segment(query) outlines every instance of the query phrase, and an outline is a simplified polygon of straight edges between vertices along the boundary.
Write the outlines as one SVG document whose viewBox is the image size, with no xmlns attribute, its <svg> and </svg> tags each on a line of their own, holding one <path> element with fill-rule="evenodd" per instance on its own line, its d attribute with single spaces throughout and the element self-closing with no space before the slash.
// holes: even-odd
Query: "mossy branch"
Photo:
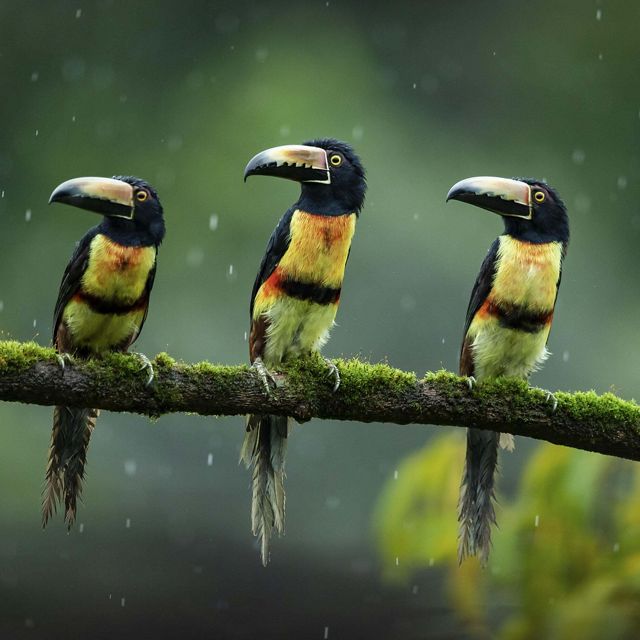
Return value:
<svg viewBox="0 0 640 640">
<path fill-rule="evenodd" d="M 100 360 L 76 361 L 61 369 L 54 350 L 31 343 L 0 341 L 0 400 L 46 405 L 61 404 L 159 416 L 171 412 L 198 413 L 204 415 L 240 415 L 250 413 L 267 413 L 292 416 L 300 421 L 318 418 L 367 422 L 468 426 L 522 435 L 572 447 L 640 461 L 640 406 L 609 393 L 599 396 L 593 392 L 556 393 L 557 405 L 555 412 L 543 391 L 518 380 L 504 379 L 478 384 L 470 391 L 464 379 L 445 371 L 427 374 L 423 379 L 383 364 L 367 364 L 355 359 L 336 361 L 342 380 L 339 390 L 333 394 L 325 363 L 319 357 L 295 361 L 278 375 L 278 384 L 269 397 L 265 396 L 261 381 L 248 366 L 222 366 L 204 362 L 191 365 L 176 362 L 166 354 L 160 354 L 154 359 L 155 381 L 148 388 L 139 358 L 133 355 L 112 354 Z"/>
</svg>

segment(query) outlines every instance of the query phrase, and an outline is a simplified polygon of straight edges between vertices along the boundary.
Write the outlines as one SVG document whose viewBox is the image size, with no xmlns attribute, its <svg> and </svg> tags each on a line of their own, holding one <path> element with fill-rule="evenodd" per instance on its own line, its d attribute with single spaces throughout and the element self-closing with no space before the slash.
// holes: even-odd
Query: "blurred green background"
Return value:
<svg viewBox="0 0 640 640">
<path fill-rule="evenodd" d="M 369 193 L 352 248 L 337 325 L 324 354 L 363 357 L 409 370 L 454 369 L 469 292 L 483 256 L 502 226 L 497 216 L 443 200 L 448 188 L 460 178 L 481 174 L 546 178 L 559 190 L 569 208 L 573 232 L 549 347 L 554 355 L 532 381 L 544 388 L 614 390 L 627 399 L 639 395 L 637 247 L 640 236 L 640 161 L 639 4 L 620 1 L 362 2 L 337 0 L 291 3 L 269 1 L 185 2 L 123 0 L 43 2 L 0 2 L 0 327 L 6 337 L 49 344 L 53 308 L 61 275 L 76 241 L 98 219 L 76 209 L 46 206 L 51 189 L 65 179 L 82 175 L 134 174 L 148 179 L 160 192 L 168 222 L 149 317 L 137 348 L 150 356 L 162 350 L 187 361 L 246 362 L 249 294 L 266 242 L 279 217 L 298 195 L 294 183 L 256 178 L 243 185 L 242 171 L 250 156 L 266 147 L 328 135 L 353 143 L 368 170 Z M 436 429 L 314 421 L 296 429 L 289 444 L 287 534 L 274 542 L 270 568 L 262 569 L 249 529 L 249 476 L 237 463 L 244 421 L 178 415 L 151 423 L 142 417 L 104 413 L 93 436 L 80 523 L 68 536 L 59 516 L 43 533 L 39 521 L 40 494 L 51 421 L 51 408 L 3 404 L 0 412 L 0 638 L 386 638 L 567 637 L 565 629 L 607 630 L 610 637 L 637 637 L 640 561 L 607 565 L 609 594 L 624 610 L 606 608 L 607 598 L 576 598 L 570 616 L 560 605 L 595 576 L 585 565 L 626 551 L 618 531 L 640 532 L 633 467 L 605 474 L 603 458 L 582 453 L 568 460 L 561 450 L 525 440 L 502 463 L 503 532 L 496 537 L 493 564 L 484 573 L 471 563 L 458 571 L 447 545 L 424 549 L 437 524 L 455 544 L 455 495 L 459 478 L 461 430 L 438 429 L 445 439 L 417 455 Z M 567 529 L 566 548 L 583 551 L 576 556 L 558 554 L 559 533 L 545 529 L 545 508 Z M 562 483 L 556 467 L 539 469 L 529 458 L 542 451 L 573 479 Z M 532 546 L 534 518 L 545 536 Z M 424 513 L 402 502 L 414 493 Z M 524 493 L 516 493 L 525 467 Z"/>
</svg>

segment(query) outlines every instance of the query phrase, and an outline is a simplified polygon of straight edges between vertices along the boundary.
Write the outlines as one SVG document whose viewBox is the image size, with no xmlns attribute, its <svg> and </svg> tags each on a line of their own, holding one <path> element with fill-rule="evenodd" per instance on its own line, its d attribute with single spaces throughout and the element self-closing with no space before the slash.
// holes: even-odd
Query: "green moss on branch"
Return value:
<svg viewBox="0 0 640 640">
<path fill-rule="evenodd" d="M 328 375 L 327 363 L 319 356 L 295 360 L 276 374 L 277 384 L 269 397 L 265 396 L 261 381 L 247 365 L 231 366 L 208 363 L 185 364 L 162 352 L 152 361 L 155 372 L 154 384 L 146 386 L 147 376 L 137 355 L 109 354 L 103 358 L 86 361 L 76 360 L 61 368 L 54 350 L 30 342 L 0 341 L 0 400 L 48 405 L 89 406 L 108 410 L 134 412 L 156 417 L 169 412 L 199 413 L 205 415 L 239 415 L 249 413 L 268 413 L 291 416 L 301 421 L 314 417 L 343 420 L 467 426 L 528 436 L 583 449 L 640 460 L 640 406 L 609 393 L 599 396 L 593 392 L 556 393 L 557 407 L 555 412 L 546 392 L 530 387 L 521 380 L 501 379 L 476 384 L 470 391 L 465 379 L 447 371 L 429 372 L 420 381 L 414 373 L 401 371 L 386 364 L 370 364 L 357 359 L 336 360 L 342 383 L 337 393 L 332 392 L 333 381 Z"/>
</svg>

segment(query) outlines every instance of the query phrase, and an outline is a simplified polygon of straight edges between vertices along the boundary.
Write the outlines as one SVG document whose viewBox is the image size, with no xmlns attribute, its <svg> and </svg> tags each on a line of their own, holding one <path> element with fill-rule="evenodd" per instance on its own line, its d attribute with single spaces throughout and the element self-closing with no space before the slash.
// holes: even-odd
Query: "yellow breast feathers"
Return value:
<svg viewBox="0 0 640 640">
<path fill-rule="evenodd" d="M 82 290 L 88 294 L 106 301 L 111 301 L 123 305 L 135 303 L 144 292 L 148 276 L 155 263 L 156 257 L 156 247 L 128 247 L 117 244 L 102 234 L 98 234 L 91 242 L 88 266 L 82 278 Z"/>
<path fill-rule="evenodd" d="M 554 307 L 557 291 L 557 285 L 560 275 L 562 252 L 562 244 L 558 242 L 539 244 L 530 243 L 517 240 L 507 235 L 501 235 L 497 256 L 497 269 L 494 279 L 491 295 L 493 302 L 519 306 L 530 310 L 551 311 Z"/>
<path fill-rule="evenodd" d="M 290 225 L 290 244 L 279 264 L 279 270 L 282 275 L 294 280 L 312 283 L 325 287 L 339 288 L 342 283 L 347 259 L 356 224 L 356 214 L 336 216 L 328 216 L 312 214 L 298 210 L 293 213 Z"/>
</svg>

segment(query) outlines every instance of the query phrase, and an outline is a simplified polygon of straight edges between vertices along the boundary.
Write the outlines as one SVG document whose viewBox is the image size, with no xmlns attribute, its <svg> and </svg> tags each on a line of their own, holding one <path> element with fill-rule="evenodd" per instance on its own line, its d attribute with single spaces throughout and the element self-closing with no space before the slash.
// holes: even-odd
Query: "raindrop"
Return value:
<svg viewBox="0 0 640 640">
<path fill-rule="evenodd" d="M 602 61 L 603 59 L 603 54 L 601 51 L 598 55 L 598 60 Z"/>
<path fill-rule="evenodd" d="M 124 463 L 124 471 L 127 476 L 132 477 L 136 475 L 137 471 L 137 462 L 133 459 L 127 459 Z"/>
<path fill-rule="evenodd" d="M 417 87 L 417 83 L 414 82 L 412 85 L 412 88 L 415 90 Z"/>
<path fill-rule="evenodd" d="M 620 549 L 620 545 L 619 543 L 615 543 L 613 546 L 613 551 L 614 553 L 618 553 Z"/>
<path fill-rule="evenodd" d="M 435 559 L 432 557 L 430 557 L 429 560 L 428 565 L 431 567 L 433 567 L 435 563 Z"/>
<path fill-rule="evenodd" d="M 327 508 L 331 510 L 337 509 L 340 505 L 340 499 L 336 496 L 330 496 L 326 499 L 325 503 Z"/>
<path fill-rule="evenodd" d="M 413 595 L 417 595 L 419 589 L 418 585 L 413 585 L 412 591 Z"/>
<path fill-rule="evenodd" d="M 125 528 L 129 529 L 131 526 L 131 520 L 130 518 L 126 518 L 125 523 Z"/>
<path fill-rule="evenodd" d="M 99 138 L 103 139 L 107 139 L 112 137 L 114 133 L 115 127 L 113 120 L 109 119 L 102 119 L 96 124 L 95 128 L 96 134 Z"/>
<path fill-rule="evenodd" d="M 102 90 L 106 89 L 112 85 L 115 77 L 115 74 L 112 66 L 108 64 L 96 67 L 93 71 L 92 76 L 92 86 L 98 90 Z"/>
<path fill-rule="evenodd" d="M 569 361 L 569 351 L 567 350 L 565 350 L 562 355 L 562 359 L 565 363 Z"/>
<path fill-rule="evenodd" d="M 37 319 L 34 319 L 33 322 L 33 328 L 35 329 L 37 325 Z"/>
<path fill-rule="evenodd" d="M 2 190 L 0 197 L 3 198 L 5 197 L 5 190 Z"/>
<path fill-rule="evenodd" d="M 204 85 L 205 79 L 204 75 L 201 71 L 195 70 L 188 74 L 186 81 L 187 84 L 190 89 L 198 89 Z"/>
<path fill-rule="evenodd" d="M 156 174 L 156 181 L 160 186 L 164 187 L 169 188 L 173 186 L 175 182 L 175 172 L 168 167 L 164 167 L 159 169 Z"/>
<path fill-rule="evenodd" d="M 435 94 L 439 87 L 439 82 L 438 78 L 434 75 L 430 74 L 425 74 L 427 75 L 422 76 L 420 83 L 421 88 L 426 94 L 431 95 Z"/>
<path fill-rule="evenodd" d="M 399 566 L 399 558 L 400 557 L 396 556 L 395 561 L 396 566 Z"/>
<path fill-rule="evenodd" d="M 580 165 L 584 163 L 586 156 L 584 150 L 580 149 L 575 149 L 572 154 L 572 161 L 576 164 Z"/>
<path fill-rule="evenodd" d="M 580 213 L 588 213 L 591 207 L 591 199 L 585 194 L 579 194 L 575 199 L 575 206 L 576 210 Z"/>
<path fill-rule="evenodd" d="M 84 523 L 80 523 L 79 526 L 79 532 L 81 535 L 84 531 Z"/>
<path fill-rule="evenodd" d="M 186 261 L 188 266 L 193 267 L 197 267 L 201 265 L 204 260 L 205 254 L 203 249 L 199 247 L 193 247 L 187 252 Z"/>
<path fill-rule="evenodd" d="M 596 19 L 597 21 L 601 21 L 602 17 L 602 9 L 598 8 L 596 12 Z"/>
<path fill-rule="evenodd" d="M 37 82 L 39 78 L 39 74 L 37 71 L 33 71 L 31 75 L 31 82 Z"/>
<path fill-rule="evenodd" d="M 85 73 L 86 67 L 84 60 L 77 58 L 69 58 L 63 63 L 62 72 L 63 77 L 66 81 L 73 82 L 82 79 Z"/>
<path fill-rule="evenodd" d="M 619 176 L 617 180 L 617 183 L 618 189 L 622 190 L 626 188 L 628 184 L 628 180 L 627 180 L 626 176 Z"/>
<path fill-rule="evenodd" d="M 398 469 L 394 470 L 394 480 L 397 480 L 398 478 L 398 470 L 396 470 Z"/>
<path fill-rule="evenodd" d="M 2 312 L 4 308 L 4 303 L 1 299 L 0 301 L 0 312 Z"/>
<path fill-rule="evenodd" d="M 248 334 L 245 330 L 244 335 L 244 341 L 246 342 L 248 338 Z"/>
<path fill-rule="evenodd" d="M 236 16 L 228 15 L 223 14 L 218 17 L 215 22 L 216 30 L 220 33 L 231 33 L 237 30 L 239 26 L 239 20 Z"/>
<path fill-rule="evenodd" d="M 174 152 L 179 150 L 183 145 L 183 138 L 179 135 L 176 134 L 169 137 L 167 142 L 167 146 L 170 151 Z"/>
<path fill-rule="evenodd" d="M 441 341 L 444 346 L 445 343 L 445 338 L 443 337 Z"/>
<path fill-rule="evenodd" d="M 218 227 L 219 223 L 219 216 L 216 214 L 211 214 L 209 220 L 209 229 L 212 231 L 216 231 Z"/>
<path fill-rule="evenodd" d="M 82 13 L 82 9 L 80 8 L 78 8 L 75 13 L 76 20 L 77 19 L 79 19 L 81 17 Z"/>
<path fill-rule="evenodd" d="M 228 268 L 227 275 L 227 280 L 230 281 L 234 281 L 237 277 L 234 266 L 233 264 L 230 264 Z"/>
<path fill-rule="evenodd" d="M 125 603 L 126 601 L 125 597 L 122 597 L 120 602 L 121 606 L 121 607 L 125 607 Z"/>
<path fill-rule="evenodd" d="M 213 464 L 213 454 L 211 453 L 209 453 L 207 457 L 207 466 L 212 466 Z"/>
<path fill-rule="evenodd" d="M 324 634 L 323 638 L 324 640 L 328 640 L 329 636 L 329 628 L 330 627 L 326 626 L 324 628 Z M 327 6 L 329 6 L 329 2 L 327 2 Z"/>
<path fill-rule="evenodd" d="M 536 514 L 534 522 L 534 527 L 537 528 L 539 527 L 539 514 Z"/>
<path fill-rule="evenodd" d="M 39 130 L 37 128 L 35 131 L 35 135 L 37 138 L 39 134 Z"/>
<path fill-rule="evenodd" d="M 31 209 L 27 209 L 25 212 L 25 221 L 28 222 L 31 220 L 32 216 L 32 211 Z"/>
<path fill-rule="evenodd" d="M 76 121 L 76 115 L 73 115 L 71 120 L 75 123 Z"/>
<path fill-rule="evenodd" d="M 402 310 L 406 312 L 414 310 L 416 306 L 416 298 L 408 294 L 404 294 L 400 300 L 400 305 Z"/>
</svg>

